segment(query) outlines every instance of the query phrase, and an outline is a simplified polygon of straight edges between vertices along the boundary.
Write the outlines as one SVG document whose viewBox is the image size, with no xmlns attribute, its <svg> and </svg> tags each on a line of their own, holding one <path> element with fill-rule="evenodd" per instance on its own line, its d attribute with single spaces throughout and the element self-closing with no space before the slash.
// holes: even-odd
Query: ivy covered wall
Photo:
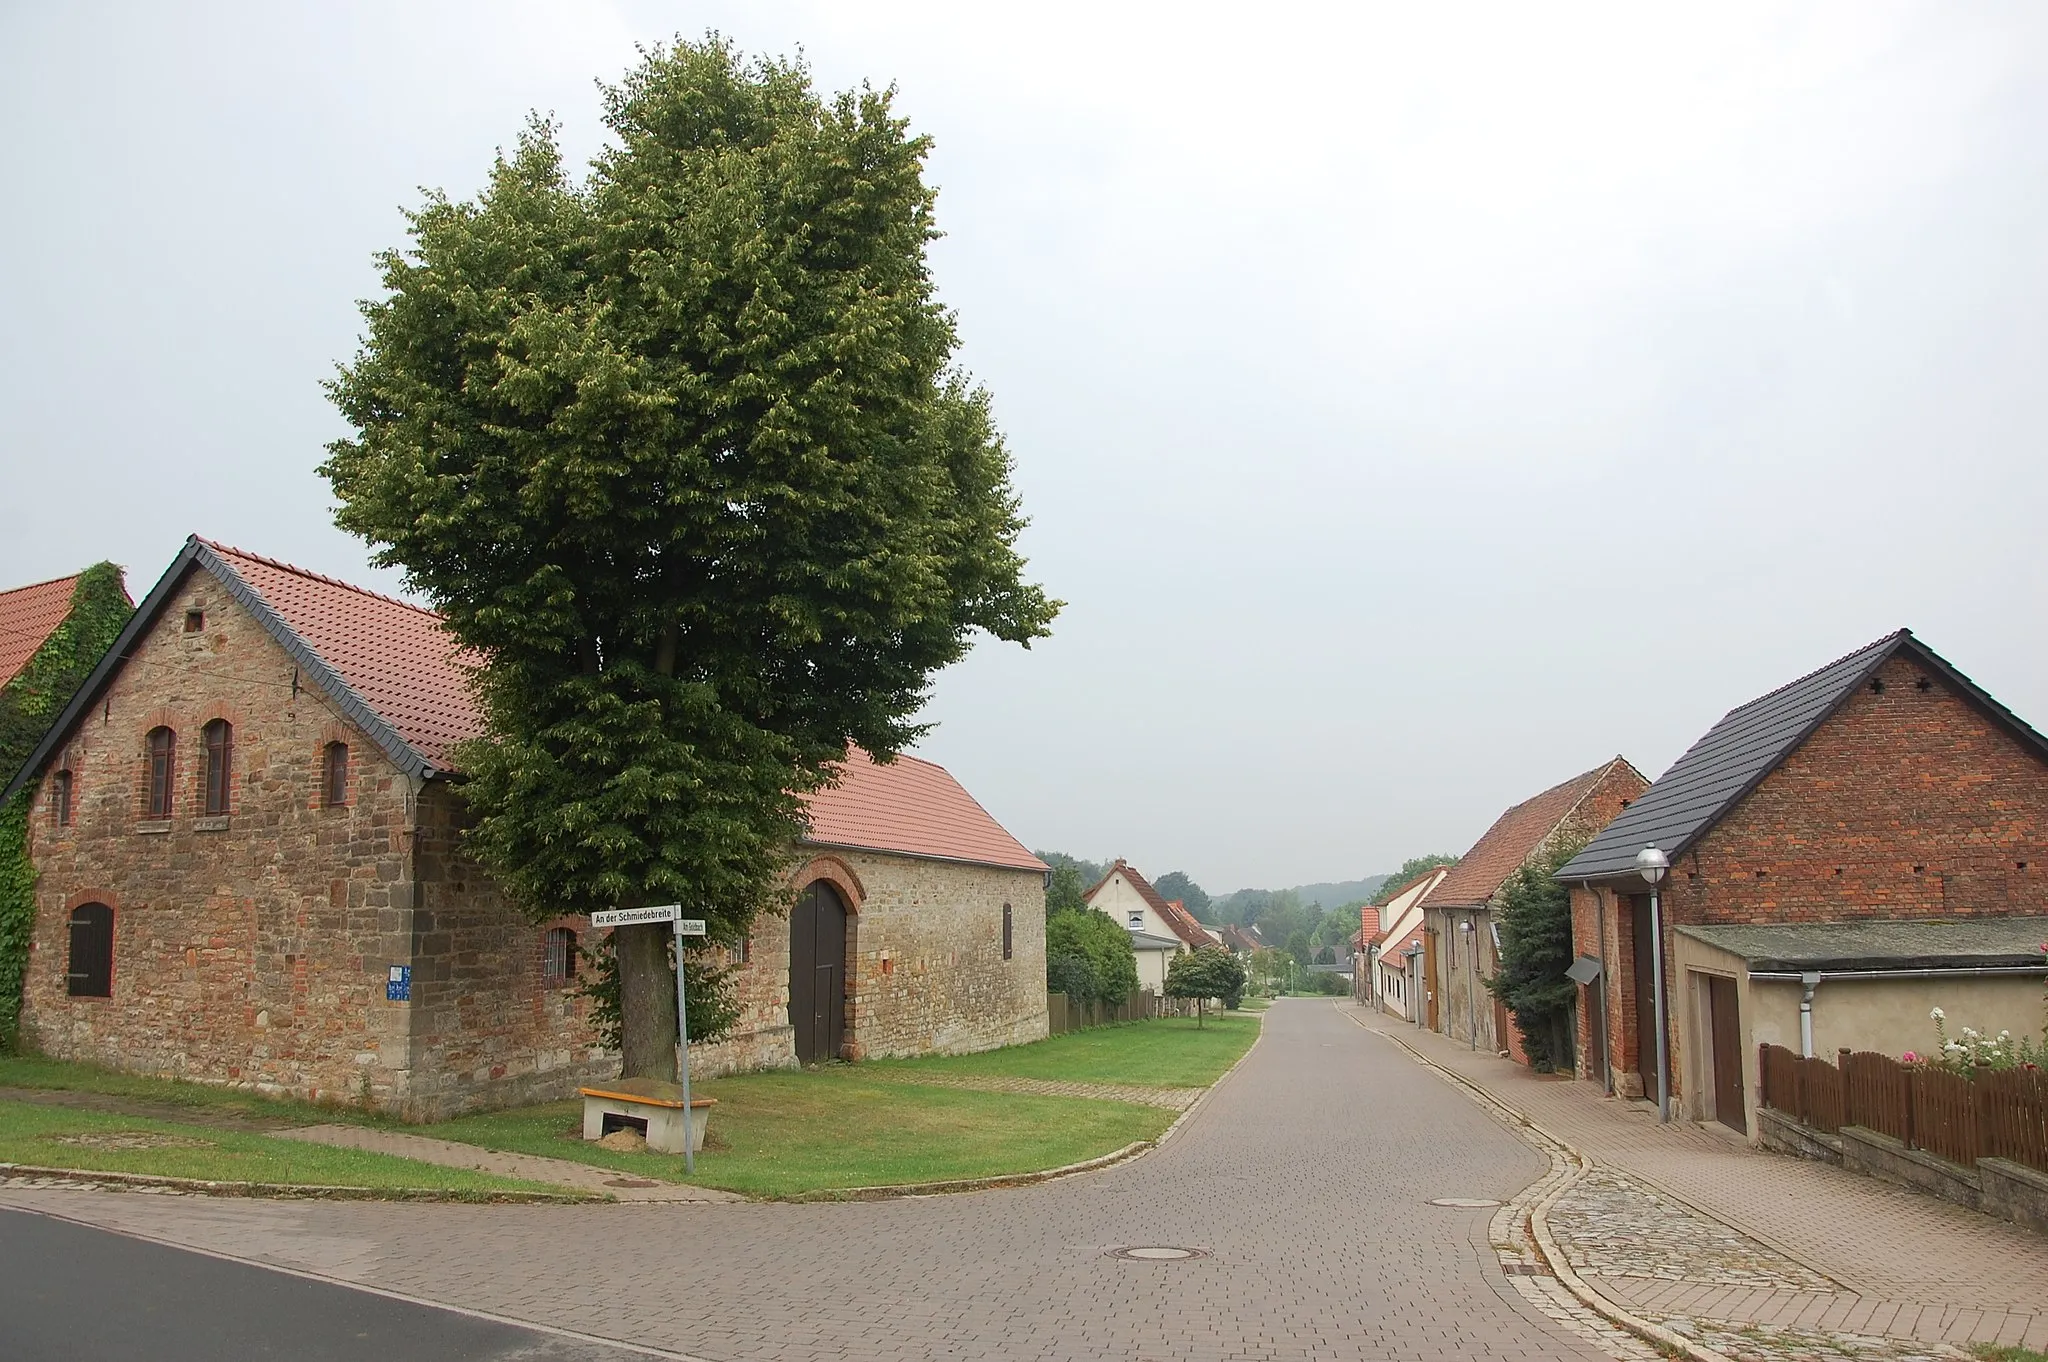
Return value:
<svg viewBox="0 0 2048 1362">
<path fill-rule="evenodd" d="M 74 588 L 68 614 L 19 673 L 0 690 L 0 784 L 9 783 L 66 704 L 119 635 L 134 610 L 118 566 L 103 561 L 84 571 Z M 34 921 L 34 872 L 26 852 L 28 823 L 38 786 L 31 782 L 0 810 L 0 1048 L 13 1048 L 21 1003 L 23 974 Z"/>
</svg>

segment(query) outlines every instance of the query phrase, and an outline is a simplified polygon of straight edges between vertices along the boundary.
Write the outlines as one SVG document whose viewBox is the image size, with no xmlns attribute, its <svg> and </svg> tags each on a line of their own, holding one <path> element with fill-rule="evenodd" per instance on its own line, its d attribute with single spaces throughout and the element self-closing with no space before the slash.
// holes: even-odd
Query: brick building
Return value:
<svg viewBox="0 0 2048 1362">
<path fill-rule="evenodd" d="M 1648 781 L 1625 759 L 1618 756 L 1507 810 L 1422 899 L 1425 999 L 1430 1027 L 1476 1048 L 1508 1054 L 1519 1062 L 1528 1062 L 1513 1023 L 1483 982 L 1498 972 L 1500 895 L 1507 881 L 1524 865 L 1539 862 L 1593 836 L 1648 787 Z"/>
<path fill-rule="evenodd" d="M 2040 943 L 2048 929 L 2048 741 L 1903 629 L 1729 713 L 1558 874 L 1572 886 L 1576 951 L 1599 975 L 1582 986 L 1580 1073 L 1630 1098 L 1653 1094 L 1658 1083 L 1649 888 L 1633 867 L 1642 848 L 1656 845 L 1672 863 L 1662 893 L 1670 1086 L 1680 1115 L 1752 1130 L 1758 1041 L 1829 1055 L 1839 1046 L 1893 1052 L 1929 1048 L 1931 1005 L 1982 1028 L 2036 1031 L 2042 1023 Z"/>
<path fill-rule="evenodd" d="M 459 656 L 434 613 L 292 567 L 193 538 L 180 553 L 14 783 L 39 782 L 30 838 L 38 907 L 24 990 L 23 1034 L 44 1053 L 146 1072 L 379 1106 L 417 1117 L 567 1095 L 582 1081 L 616 1074 L 617 1057 L 598 1048 L 574 984 L 583 917 L 534 924 L 514 911 L 465 850 L 455 749 L 480 728 Z M 815 1059 L 981 1049 L 1045 1035 L 1042 867 L 940 768 L 908 757 L 886 767 L 853 752 L 839 785 L 811 801 L 811 840 L 792 851 L 791 913 L 761 920 L 737 980 L 745 1013 L 738 1031 L 703 1054 L 711 1072 Z"/>
</svg>

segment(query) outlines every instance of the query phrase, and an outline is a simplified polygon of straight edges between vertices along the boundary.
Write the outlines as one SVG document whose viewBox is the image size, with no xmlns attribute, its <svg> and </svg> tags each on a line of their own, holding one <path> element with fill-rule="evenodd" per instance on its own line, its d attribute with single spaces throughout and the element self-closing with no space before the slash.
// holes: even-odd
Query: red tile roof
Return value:
<svg viewBox="0 0 2048 1362">
<path fill-rule="evenodd" d="M 69 613 L 71 596 L 78 580 L 78 573 L 71 576 L 0 592 L 0 686 L 9 683 Z"/>
<path fill-rule="evenodd" d="M 993 866 L 1042 871 L 1048 867 L 1007 832 L 943 767 L 915 757 L 900 756 L 887 765 L 876 763 L 866 752 L 855 746 L 840 771 L 840 783 L 809 798 L 812 844 L 889 852 Z"/>
<path fill-rule="evenodd" d="M 444 629 L 442 617 L 435 612 L 269 558 L 208 541 L 208 545 L 402 738 L 438 770 L 453 769 L 453 747 L 481 732 L 482 718 L 470 692 L 462 653 Z"/>
<path fill-rule="evenodd" d="M 482 717 L 470 693 L 465 658 L 435 612 L 278 561 L 211 542 L 207 545 L 404 740 L 439 770 L 452 770 L 454 746 L 482 732 Z M 940 766 L 907 755 L 883 766 L 857 747 L 840 770 L 840 784 L 810 797 L 812 843 L 1039 871 L 1047 867 L 1019 843 Z"/>
<path fill-rule="evenodd" d="M 1100 881 L 1084 895 L 1084 901 L 1090 901 L 1117 873 L 1122 873 L 1139 895 L 1166 923 L 1176 936 L 1192 948 L 1220 944 L 1179 901 L 1168 901 L 1138 872 L 1120 857 Z"/>
<path fill-rule="evenodd" d="M 1602 780 L 1619 765 L 1625 767 L 1628 763 L 1617 757 L 1508 809 L 1454 867 L 1428 897 L 1434 907 L 1462 907 L 1487 904 L 1509 878 Z"/>
</svg>

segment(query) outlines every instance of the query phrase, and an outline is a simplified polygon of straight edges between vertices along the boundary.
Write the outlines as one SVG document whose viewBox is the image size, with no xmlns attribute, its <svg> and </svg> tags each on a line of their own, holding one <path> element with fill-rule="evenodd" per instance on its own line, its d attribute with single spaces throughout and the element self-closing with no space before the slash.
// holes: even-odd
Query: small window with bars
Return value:
<svg viewBox="0 0 2048 1362">
<path fill-rule="evenodd" d="M 51 810 L 54 824 L 59 827 L 67 827 L 72 823 L 73 809 L 73 773 L 67 769 L 60 769 L 53 774 L 51 781 Z"/>
<path fill-rule="evenodd" d="M 751 936 L 741 940 L 737 945 L 727 947 L 725 952 L 728 967 L 735 967 L 747 964 L 751 958 Z"/>
<path fill-rule="evenodd" d="M 1002 958 L 1007 961 L 1013 959 L 1013 919 L 1012 904 L 1005 902 L 1002 907 Z"/>
<path fill-rule="evenodd" d="M 543 967 L 544 982 L 551 986 L 564 985 L 574 980 L 577 972 L 577 940 L 575 931 L 567 928 L 552 928 L 547 931 L 544 938 Z"/>
<path fill-rule="evenodd" d="M 342 741 L 333 741 L 326 744 L 323 750 L 322 783 L 322 796 L 324 805 L 331 808 L 347 806 L 349 799 L 349 746 Z"/>
</svg>

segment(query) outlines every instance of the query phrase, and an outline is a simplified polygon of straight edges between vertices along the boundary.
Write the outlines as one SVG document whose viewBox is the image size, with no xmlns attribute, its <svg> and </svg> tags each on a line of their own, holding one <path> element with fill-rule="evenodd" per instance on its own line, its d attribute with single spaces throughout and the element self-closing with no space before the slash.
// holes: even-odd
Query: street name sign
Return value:
<svg viewBox="0 0 2048 1362">
<path fill-rule="evenodd" d="M 681 914 L 680 904 L 671 904 L 597 911 L 591 914 L 592 927 L 612 927 L 653 923 L 667 923 L 679 921 Z"/>
</svg>

